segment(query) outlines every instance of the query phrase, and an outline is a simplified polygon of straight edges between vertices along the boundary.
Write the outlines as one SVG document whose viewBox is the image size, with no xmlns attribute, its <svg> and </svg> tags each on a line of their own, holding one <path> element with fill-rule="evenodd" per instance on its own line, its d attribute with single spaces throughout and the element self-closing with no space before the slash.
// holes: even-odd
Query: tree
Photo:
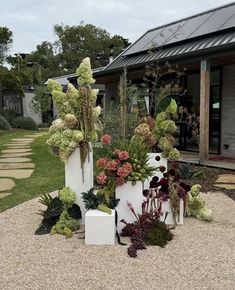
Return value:
<svg viewBox="0 0 235 290">
<path fill-rule="evenodd" d="M 34 96 L 31 103 L 31 107 L 34 111 L 35 112 L 40 114 L 47 113 L 51 108 L 52 99 L 51 94 L 47 86 L 45 86 L 41 85 L 43 86 L 38 86 L 36 87 Z"/>
<path fill-rule="evenodd" d="M 13 40 L 12 33 L 7 27 L 0 27 L 0 63 L 1 65 L 4 61 L 6 56 L 7 51 L 8 51 Z"/>
<path fill-rule="evenodd" d="M 79 64 L 85 57 L 89 56 L 91 60 L 92 66 L 95 68 L 106 65 L 108 64 L 109 56 L 111 52 L 111 46 L 115 57 L 117 55 L 129 44 L 128 40 L 127 40 L 120 36 L 116 35 L 112 37 L 110 35 L 106 30 L 102 29 L 91 24 L 81 24 L 77 26 L 73 26 L 55 25 L 54 28 L 55 33 L 58 38 L 56 43 L 59 51 L 59 58 L 61 61 L 61 66 L 71 73 L 75 71 Z"/>
</svg>

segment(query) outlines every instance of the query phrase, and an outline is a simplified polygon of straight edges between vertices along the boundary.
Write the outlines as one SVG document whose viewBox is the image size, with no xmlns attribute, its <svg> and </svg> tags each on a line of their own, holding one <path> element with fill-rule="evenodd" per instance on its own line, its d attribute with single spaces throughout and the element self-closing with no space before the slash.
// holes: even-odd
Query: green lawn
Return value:
<svg viewBox="0 0 235 290">
<path fill-rule="evenodd" d="M 0 200 L 0 212 L 1 212 L 16 205 L 36 197 L 40 195 L 43 192 L 50 192 L 63 187 L 64 185 L 64 164 L 60 161 L 58 157 L 51 154 L 49 146 L 45 142 L 48 137 L 47 135 L 40 137 L 36 138 L 31 145 L 34 154 L 30 155 L 30 158 L 35 165 L 35 169 L 33 173 L 30 178 L 24 179 L 15 179 L 16 186 L 11 190 L 13 194 L 1 199 Z M 32 131 L 22 131 L 18 132 L 10 133 L 0 135 L 0 151 L 4 148 L 4 144 L 6 144 L 13 138 L 21 137 L 25 135 L 33 133 Z"/>
</svg>

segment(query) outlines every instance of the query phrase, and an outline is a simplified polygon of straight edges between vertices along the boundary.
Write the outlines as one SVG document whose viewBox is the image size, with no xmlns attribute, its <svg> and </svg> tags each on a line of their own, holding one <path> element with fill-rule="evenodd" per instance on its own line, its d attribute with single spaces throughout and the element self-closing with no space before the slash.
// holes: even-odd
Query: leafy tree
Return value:
<svg viewBox="0 0 235 290">
<path fill-rule="evenodd" d="M 6 54 L 9 49 L 11 44 L 13 40 L 12 33 L 7 27 L 0 27 L 0 64 L 2 64 L 5 59 Z"/>
<path fill-rule="evenodd" d="M 47 86 L 40 85 L 42 86 L 37 86 L 35 90 L 35 94 L 33 98 L 31 103 L 31 107 L 34 111 L 35 112 L 40 114 L 47 113 L 51 108 L 51 104 L 52 100 L 50 92 Z"/>
<path fill-rule="evenodd" d="M 56 44 L 59 50 L 59 58 L 61 61 L 61 66 L 69 72 L 74 72 L 78 65 L 85 57 L 89 56 L 91 60 L 92 66 L 94 68 L 102 66 L 107 65 L 111 49 L 113 48 L 113 55 L 115 56 L 119 54 L 125 46 L 129 45 L 128 41 L 122 37 L 117 35 L 111 37 L 109 33 L 105 30 L 90 24 L 85 25 L 81 23 L 81 24 L 77 26 L 73 26 L 55 25 L 54 28 L 55 33 L 58 38 Z"/>
<path fill-rule="evenodd" d="M 31 54 L 27 55 L 26 59 L 28 66 L 29 67 L 34 70 L 37 71 L 40 79 L 39 83 L 43 83 L 45 81 L 49 78 L 56 76 L 65 74 L 67 72 L 61 67 L 59 55 L 55 53 L 53 44 L 47 41 L 45 41 L 38 45 L 35 51 L 31 52 Z"/>
</svg>

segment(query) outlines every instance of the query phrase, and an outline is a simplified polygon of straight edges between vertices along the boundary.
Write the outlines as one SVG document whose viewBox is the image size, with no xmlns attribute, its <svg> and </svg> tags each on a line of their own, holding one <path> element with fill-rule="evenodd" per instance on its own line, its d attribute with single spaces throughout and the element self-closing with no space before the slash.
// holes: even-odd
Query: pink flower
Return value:
<svg viewBox="0 0 235 290">
<path fill-rule="evenodd" d="M 112 159 L 114 160 L 109 161 L 106 166 L 108 170 L 112 171 L 116 171 L 119 165 L 120 161 L 116 159 Z"/>
<path fill-rule="evenodd" d="M 97 176 L 97 180 L 98 184 L 102 184 L 101 185 L 105 184 L 107 179 L 107 175 L 103 172 L 99 172 L 101 173 Z"/>
<path fill-rule="evenodd" d="M 126 163 L 122 166 L 128 173 L 128 174 L 132 172 L 132 165 L 131 164 L 127 162 L 128 163 Z"/>
<path fill-rule="evenodd" d="M 125 179 L 122 177 L 118 177 L 116 181 L 117 181 L 117 185 L 120 186 L 121 186 L 125 183 Z"/>
<path fill-rule="evenodd" d="M 128 176 L 130 172 L 126 170 L 126 168 L 122 166 L 123 167 L 119 167 L 117 171 L 117 175 L 124 178 Z"/>
<path fill-rule="evenodd" d="M 103 135 L 101 138 L 101 142 L 107 145 L 108 144 L 110 144 L 111 140 L 111 136 L 107 134 Z"/>
<path fill-rule="evenodd" d="M 127 151 L 123 151 L 121 150 L 117 153 L 118 155 L 120 160 L 127 160 L 129 157 L 129 153 Z"/>
<path fill-rule="evenodd" d="M 96 166 L 99 168 L 103 168 L 105 166 L 107 162 L 106 158 L 99 158 L 96 163 Z"/>
<path fill-rule="evenodd" d="M 116 148 L 113 152 L 113 154 L 117 154 L 118 155 L 121 150 L 117 149 Z"/>
</svg>

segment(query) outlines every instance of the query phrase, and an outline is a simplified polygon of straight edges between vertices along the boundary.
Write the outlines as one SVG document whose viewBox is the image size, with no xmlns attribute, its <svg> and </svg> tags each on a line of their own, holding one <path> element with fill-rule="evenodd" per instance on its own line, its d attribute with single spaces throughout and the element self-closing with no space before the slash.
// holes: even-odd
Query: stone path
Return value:
<svg viewBox="0 0 235 290">
<path fill-rule="evenodd" d="M 221 174 L 223 175 L 219 175 L 218 179 L 215 182 L 214 186 L 217 187 L 226 189 L 231 190 L 235 190 L 235 174 Z"/>
<path fill-rule="evenodd" d="M 46 132 L 41 132 L 32 134 L 19 138 L 15 138 L 11 140 L 11 142 L 5 145 L 5 149 L 0 153 L 0 199 L 11 194 L 11 190 L 15 185 L 14 179 L 18 179 L 29 178 L 32 174 L 34 170 L 35 164 L 29 161 L 32 160 L 28 158 L 33 154 L 30 144 L 38 137 L 47 134 Z"/>
</svg>

